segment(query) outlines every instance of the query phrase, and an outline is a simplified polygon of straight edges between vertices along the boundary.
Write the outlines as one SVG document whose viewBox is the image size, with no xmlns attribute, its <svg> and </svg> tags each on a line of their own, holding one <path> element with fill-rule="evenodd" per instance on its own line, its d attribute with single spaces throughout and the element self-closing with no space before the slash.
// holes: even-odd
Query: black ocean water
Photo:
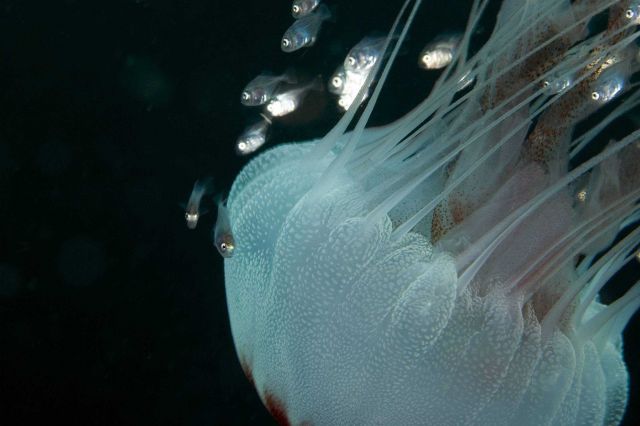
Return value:
<svg viewBox="0 0 640 426">
<path fill-rule="evenodd" d="M 279 73 L 292 66 L 303 79 L 328 78 L 352 45 L 366 35 L 386 32 L 402 2 L 381 0 L 327 1 L 335 17 L 326 24 L 315 47 L 287 55 L 279 50 L 280 37 L 292 21 L 289 0 L 125 0 L 97 1 L 61 0 L 0 0 L 0 424 L 131 425 L 275 425 L 244 376 L 235 355 L 226 311 L 222 261 L 212 244 L 210 232 L 215 219 L 214 199 L 205 200 L 208 210 L 195 231 L 187 230 L 179 203 L 186 202 L 195 179 L 212 176 L 217 194 L 225 194 L 247 158 L 235 155 L 234 142 L 243 128 L 257 118 L 259 110 L 242 107 L 238 99 L 245 84 L 260 72 Z M 425 96 L 435 77 L 417 69 L 417 54 L 427 40 L 440 33 L 463 28 L 469 1 L 453 0 L 445 3 L 425 2 L 372 120 L 380 124 L 400 116 Z M 273 125 L 270 144 L 320 137 L 340 118 L 334 99 L 328 93 L 311 93 L 302 111 Z M 625 354 L 632 378 L 631 397 L 625 424 L 637 424 L 640 374 L 637 349 L 640 326 L 637 317 L 626 332 Z M 636 266 L 619 273 L 611 293 L 640 276 Z"/>
</svg>

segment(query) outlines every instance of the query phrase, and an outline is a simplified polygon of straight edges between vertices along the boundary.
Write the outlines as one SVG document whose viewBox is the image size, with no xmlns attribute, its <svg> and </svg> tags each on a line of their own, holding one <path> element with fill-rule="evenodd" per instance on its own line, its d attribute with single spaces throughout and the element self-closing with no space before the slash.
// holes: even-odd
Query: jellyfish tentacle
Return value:
<svg viewBox="0 0 640 426">
<path fill-rule="evenodd" d="M 432 166 L 428 168 L 419 176 L 409 179 L 405 188 L 401 191 L 397 191 L 383 204 L 372 210 L 369 217 L 374 217 L 380 214 L 384 214 L 426 179 L 447 163 L 451 161 L 465 149 L 495 128 L 499 124 L 521 109 L 526 107 L 538 94 L 532 94 L 515 106 L 490 123 L 486 123 L 482 129 L 468 140 L 455 148 Z M 528 121 L 520 121 L 517 125 L 511 126 L 511 130 L 496 143 L 488 148 L 479 158 L 474 158 L 474 163 L 468 167 L 458 176 L 442 191 L 437 202 L 433 201 L 423 208 L 411 221 L 406 223 L 399 235 L 407 232 L 426 215 L 430 213 L 433 209 L 460 185 L 479 167 L 484 164 L 491 156 L 514 136 L 528 125 Z M 546 110 L 547 105 L 541 105 L 536 113 L 531 111 L 530 115 L 534 116 Z M 562 97 L 556 97 L 549 100 L 549 104 L 556 102 Z M 578 81 L 588 78 L 585 76 L 581 76 Z M 591 60 L 587 59 L 584 64 Z M 491 191 L 490 187 L 487 192 Z"/>
<path fill-rule="evenodd" d="M 488 260 L 498 246 L 514 229 L 534 212 L 541 205 L 578 178 L 583 174 L 606 159 L 617 153 L 627 146 L 637 142 L 640 138 L 640 130 L 637 130 L 618 143 L 612 145 L 603 152 L 582 164 L 559 180 L 545 189 L 532 199 L 520 207 L 500 222 L 491 230 L 485 234 L 479 242 L 482 249 L 477 257 L 465 271 L 459 279 L 459 285 L 462 290 L 468 285 L 484 263 Z"/>
<path fill-rule="evenodd" d="M 633 254 L 623 257 L 622 255 L 630 250 L 633 246 L 637 244 L 636 240 L 640 233 L 636 231 L 631 234 L 621 241 L 604 256 L 595 263 L 589 271 L 579 278 L 573 287 L 562 294 L 549 310 L 541 322 L 543 339 L 548 337 L 559 322 L 566 313 L 566 310 L 579 294 L 584 293 L 583 298 L 574 309 L 571 315 L 574 324 L 582 324 L 584 313 L 586 309 L 595 299 L 599 291 L 620 267 L 633 259 Z"/>
<path fill-rule="evenodd" d="M 352 121 L 357 111 L 379 70 L 383 61 L 377 61 L 372 71 L 367 77 L 355 98 L 355 100 L 347 110 L 336 125 L 329 131 L 317 145 L 312 152 L 309 159 L 313 161 L 323 157 L 335 147 L 335 142 L 336 138 L 344 133 L 349 125 Z M 401 9 L 396 18 L 386 39 L 382 49 L 383 55 L 380 57 L 384 58 L 385 54 L 388 50 L 400 21 L 411 1 L 412 0 L 405 0 Z M 403 33 L 405 34 L 418 7 L 422 0 L 415 0 L 416 4 L 410 15 L 409 19 L 403 28 Z M 377 87 L 383 87 L 384 80 L 378 82 Z M 395 53 L 399 48 L 401 43 L 396 43 Z M 389 60 L 389 67 L 393 61 Z"/>
<path fill-rule="evenodd" d="M 610 340 L 612 336 L 619 336 L 631 317 L 640 307 L 640 281 L 638 281 L 621 297 L 609 305 L 605 307 L 581 327 L 580 334 L 583 339 L 592 339 L 602 347 L 606 341 Z"/>
<path fill-rule="evenodd" d="M 443 109 L 442 115 L 450 113 L 481 91 L 489 89 L 491 84 L 497 84 L 499 79 L 504 78 L 533 55 L 537 54 L 559 38 L 565 36 L 569 33 L 584 26 L 591 18 L 617 2 L 613 0 L 601 5 L 598 10 L 592 11 L 580 20 L 564 28 L 555 35 L 535 46 L 513 61 L 475 86 L 471 91 L 447 107 L 442 106 L 448 104 L 442 101 L 443 97 L 448 97 L 453 90 L 450 86 L 440 91 L 433 90 L 431 94 L 419 105 L 401 119 L 397 126 L 397 130 L 389 135 L 386 143 L 380 145 L 379 151 L 388 150 L 407 137 L 417 127 L 417 123 L 422 123 L 439 109 Z M 549 15 L 541 14 L 535 18 L 530 25 L 521 32 L 525 34 L 544 18 Z M 418 131 L 423 132 L 439 120 L 431 119 L 424 124 Z M 526 89 L 518 90 L 518 94 L 525 93 L 527 89 L 536 85 L 543 78 L 538 79 L 526 85 Z M 495 57 L 508 50 L 510 41 L 501 45 Z M 478 61 L 487 53 L 481 51 L 473 60 Z M 548 12 L 553 12 L 560 2 L 551 6 Z M 451 140 L 450 135 L 456 133 L 452 131 L 442 139 Z M 485 128 L 481 123 L 473 123 L 477 128 Z M 476 64 L 469 64 L 467 69 L 472 69 Z M 414 117 L 413 113 L 420 114 L 418 118 Z M 517 97 L 513 95 L 507 99 L 514 99 Z M 470 135 L 473 131 L 467 130 Z M 586 61 L 585 66 L 591 61 Z M 506 105 L 507 101 L 501 104 Z M 380 161 L 385 159 L 380 157 Z M 401 123 L 409 123 L 404 125 Z"/>
</svg>

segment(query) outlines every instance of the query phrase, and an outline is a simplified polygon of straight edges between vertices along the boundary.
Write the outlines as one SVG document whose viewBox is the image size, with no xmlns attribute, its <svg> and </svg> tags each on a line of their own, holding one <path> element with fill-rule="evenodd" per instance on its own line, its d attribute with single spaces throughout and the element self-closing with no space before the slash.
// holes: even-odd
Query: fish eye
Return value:
<svg viewBox="0 0 640 426">
<path fill-rule="evenodd" d="M 287 38 L 283 38 L 281 43 L 284 48 L 289 47 L 291 43 L 289 39 Z"/>
<path fill-rule="evenodd" d="M 232 257 L 234 249 L 235 248 L 233 242 L 229 241 L 230 242 L 223 241 L 222 240 L 217 247 L 219 252 L 224 258 L 228 258 Z"/>
</svg>

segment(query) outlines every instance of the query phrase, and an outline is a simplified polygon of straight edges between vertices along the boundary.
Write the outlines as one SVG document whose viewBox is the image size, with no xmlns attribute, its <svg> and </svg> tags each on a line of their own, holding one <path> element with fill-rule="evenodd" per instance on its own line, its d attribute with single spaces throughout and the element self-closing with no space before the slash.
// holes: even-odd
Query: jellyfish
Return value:
<svg viewBox="0 0 640 426">
<path fill-rule="evenodd" d="M 335 126 L 322 139 L 278 145 L 249 161 L 234 181 L 224 208 L 235 251 L 224 259 L 226 294 L 232 334 L 239 361 L 267 409 L 283 425 L 512 425 L 619 424 L 627 405 L 628 375 L 622 354 L 622 331 L 640 304 L 640 283 L 630 283 L 627 292 L 610 304 L 601 303 L 599 291 L 626 263 L 635 261 L 640 244 L 640 130 L 631 129 L 615 139 L 607 138 L 607 128 L 639 104 L 640 94 L 630 77 L 638 70 L 636 23 L 625 15 L 632 2 L 604 0 L 503 0 L 489 38 L 479 45 L 474 41 L 489 1 L 474 0 L 458 50 L 425 99 L 399 119 L 382 126 L 368 126 L 369 118 L 410 27 L 422 1 L 405 0 L 384 44 L 385 60 L 378 62 L 354 101 Z M 605 102 L 593 102 L 592 95 L 611 74 L 624 77 L 615 96 Z M 542 84 L 560 74 L 573 76 L 563 91 L 549 91 Z M 460 80 L 466 76 L 472 83 L 460 90 Z"/>
</svg>

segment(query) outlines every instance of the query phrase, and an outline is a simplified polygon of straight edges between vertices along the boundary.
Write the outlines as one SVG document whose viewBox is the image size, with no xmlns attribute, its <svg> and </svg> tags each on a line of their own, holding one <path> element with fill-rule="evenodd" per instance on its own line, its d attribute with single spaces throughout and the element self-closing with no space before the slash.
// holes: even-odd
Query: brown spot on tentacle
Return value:
<svg viewBox="0 0 640 426">
<path fill-rule="evenodd" d="M 434 210 L 431 227 L 431 239 L 432 243 L 435 243 L 441 239 L 446 233 L 446 232 L 452 228 L 452 222 L 448 214 L 445 204 L 442 202 L 436 206 Z"/>
<path fill-rule="evenodd" d="M 470 207 L 461 201 L 462 197 L 460 196 L 453 195 L 447 200 L 445 200 L 435 207 L 431 227 L 431 239 L 433 243 L 438 241 L 450 230 L 465 219 L 471 212 Z"/>
</svg>

